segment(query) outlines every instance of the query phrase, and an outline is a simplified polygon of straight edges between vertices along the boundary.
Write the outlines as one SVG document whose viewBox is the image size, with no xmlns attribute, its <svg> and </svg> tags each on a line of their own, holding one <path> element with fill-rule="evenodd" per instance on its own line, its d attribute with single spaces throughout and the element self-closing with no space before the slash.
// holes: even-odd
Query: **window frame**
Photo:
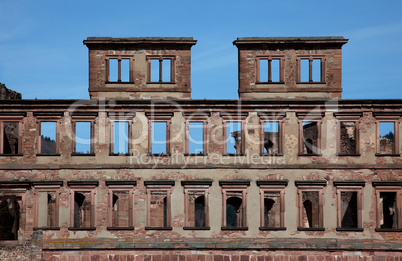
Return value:
<svg viewBox="0 0 402 261">
<path fill-rule="evenodd" d="M 364 230 L 362 222 L 363 202 L 363 189 L 365 186 L 365 181 L 334 181 L 332 185 L 336 188 L 337 220 L 337 226 L 336 231 L 350 231 L 361 232 Z M 342 192 L 357 192 L 357 228 L 343 228 L 341 225 L 342 219 L 341 214 L 342 216 L 341 205 L 342 207 L 341 196 Z"/>
<path fill-rule="evenodd" d="M 114 181 L 108 180 L 104 183 L 108 188 L 108 203 L 107 218 L 108 216 L 107 223 L 107 230 L 134 230 L 135 219 L 134 204 L 134 188 L 138 183 L 135 181 Z M 129 206 L 128 217 L 129 219 L 127 227 L 119 227 L 113 226 L 113 221 L 112 217 L 113 213 L 113 193 L 117 191 L 129 191 Z"/>
<path fill-rule="evenodd" d="M 183 113 L 183 117 L 185 118 L 185 156 L 204 156 L 208 155 L 207 148 L 208 150 L 208 136 L 207 134 L 209 126 L 210 120 L 209 118 L 210 114 L 209 112 L 194 112 L 196 113 L 189 114 Z M 201 122 L 203 125 L 203 152 L 202 154 L 190 153 L 189 150 L 189 126 L 191 122 Z"/>
<path fill-rule="evenodd" d="M 175 65 L 176 60 L 176 56 L 174 55 L 148 55 L 146 56 L 147 68 L 147 84 L 175 84 L 175 73 L 176 63 Z M 151 71 L 151 60 L 159 60 L 159 81 L 154 82 L 153 80 L 152 82 Z M 169 82 L 165 82 L 164 83 L 162 74 L 163 68 L 162 64 L 163 60 L 170 60 L 170 80 Z"/>
<path fill-rule="evenodd" d="M 210 221 L 209 214 L 209 198 L 210 188 L 212 184 L 212 180 L 189 180 L 187 181 L 181 181 L 181 185 L 183 186 L 184 198 L 184 209 L 185 217 L 183 230 L 210 230 L 210 226 L 209 225 Z M 204 227 L 200 227 L 190 226 L 189 207 L 189 193 L 194 191 L 203 191 L 204 195 L 205 205 L 205 225 Z"/>
<path fill-rule="evenodd" d="M 260 196 L 260 225 L 259 230 L 275 231 L 276 230 L 286 230 L 285 223 L 285 189 L 288 184 L 288 180 L 259 180 L 255 182 L 259 188 Z M 265 226 L 265 213 L 264 209 L 265 205 L 264 206 L 265 192 L 276 192 L 280 194 L 280 227 L 269 227 Z"/>
<path fill-rule="evenodd" d="M 96 220 L 96 201 L 95 203 L 96 188 L 99 184 L 98 181 L 68 181 L 67 184 L 70 190 L 70 227 L 68 227 L 68 230 L 96 230 L 95 222 Z M 90 192 L 91 194 L 91 212 L 90 226 L 88 227 L 74 227 L 74 215 L 75 211 L 74 207 L 75 199 L 75 192 Z"/>
<path fill-rule="evenodd" d="M 371 185 L 375 188 L 376 206 L 376 225 L 375 232 L 402 232 L 402 181 L 373 181 Z M 381 214 L 380 193 L 383 192 L 396 192 L 396 199 L 395 197 L 396 202 L 397 224 L 397 229 L 381 228 L 380 226 Z"/>
<path fill-rule="evenodd" d="M 22 149 L 23 151 L 23 120 L 24 116 L 0 116 L 0 155 L 3 156 L 22 156 L 23 154 Z M 6 122 L 18 122 L 18 152 L 20 153 L 14 154 L 5 154 L 4 151 L 4 123 Z"/>
<path fill-rule="evenodd" d="M 296 67 L 296 76 L 297 84 L 325 84 L 326 82 L 326 70 L 325 72 L 326 67 L 325 62 L 326 64 L 326 59 L 325 55 L 298 55 L 296 59 L 297 66 Z M 301 60 L 303 59 L 308 59 L 309 61 L 309 81 L 307 82 L 302 82 L 301 79 Z M 312 64 L 314 59 L 320 59 L 321 61 L 321 69 L 320 67 L 321 73 L 321 78 L 319 82 L 315 81 L 313 81 L 313 68 Z"/>
<path fill-rule="evenodd" d="M 74 156 L 94 156 L 95 154 L 95 120 L 96 116 L 76 116 L 72 115 L 71 117 L 72 131 L 72 151 L 71 155 Z M 90 122 L 91 133 L 90 142 L 90 153 L 85 154 L 83 153 L 77 153 L 76 150 L 76 123 L 78 122 Z"/>
<path fill-rule="evenodd" d="M 374 113 L 374 117 L 376 118 L 376 156 L 400 156 L 399 132 L 399 128 L 400 128 L 399 124 L 401 120 L 401 118 L 400 114 L 382 113 Z M 380 146 L 380 123 L 383 122 L 393 122 L 394 124 L 394 153 L 391 154 L 387 154 L 381 153 Z"/>
<path fill-rule="evenodd" d="M 285 64 L 285 57 L 282 55 L 264 55 L 262 56 L 258 56 L 255 58 L 256 64 L 256 84 L 284 84 Z M 266 82 L 262 82 L 260 76 L 260 66 L 261 60 L 268 60 L 268 81 Z M 279 81 L 277 82 L 273 82 L 272 79 L 272 60 L 279 60 Z"/>
<path fill-rule="evenodd" d="M 151 113 L 146 113 L 146 115 L 148 119 L 148 156 L 170 156 L 171 154 L 171 133 L 170 133 L 172 117 L 173 117 L 173 113 L 157 113 L 149 112 Z M 152 132 L 153 122 L 166 122 L 166 153 L 153 153 L 152 150 Z"/>
<path fill-rule="evenodd" d="M 323 211 L 325 203 L 324 196 L 325 190 L 326 184 L 327 186 L 327 181 L 321 180 L 313 180 L 309 181 L 295 181 L 295 185 L 297 188 L 297 196 L 296 205 L 298 210 L 297 213 L 297 231 L 325 231 L 324 222 L 324 215 Z M 318 227 L 307 228 L 302 226 L 303 222 L 303 192 L 318 192 L 318 197 L 319 197 L 318 201 L 319 207 L 318 206 L 319 211 L 318 216 Z"/>
<path fill-rule="evenodd" d="M 37 128 L 38 132 L 37 139 L 37 156 L 60 156 L 60 131 L 61 119 L 63 115 L 63 113 L 56 113 L 52 114 L 46 113 L 39 113 L 37 114 L 33 114 L 36 116 Z M 56 148 L 56 152 L 52 154 L 46 154 L 42 153 L 41 140 L 41 127 L 42 129 L 41 123 L 43 122 L 55 122 L 56 124 L 56 134 L 55 138 Z"/>
<path fill-rule="evenodd" d="M 298 142 L 299 151 L 298 156 L 321 156 L 322 144 L 322 123 L 323 113 L 319 113 L 311 112 L 309 113 L 297 113 L 298 122 L 299 128 L 298 135 L 299 133 Z M 303 122 L 316 122 L 317 124 L 317 146 L 316 148 L 317 152 L 315 153 L 310 154 L 306 153 L 303 153 L 303 148 L 304 144 L 303 139 Z"/>
<path fill-rule="evenodd" d="M 147 217 L 145 230 L 172 230 L 171 204 L 171 196 L 175 182 L 174 180 L 156 180 L 152 181 L 144 181 L 144 184 L 146 188 L 147 206 Z M 165 227 L 155 226 L 151 226 L 151 215 L 150 208 L 151 196 L 153 191 L 160 192 L 166 192 L 166 220 L 167 226 Z"/>
<path fill-rule="evenodd" d="M 360 120 L 362 116 L 362 113 L 352 113 L 354 114 L 348 113 L 349 114 L 341 113 L 334 113 L 335 116 L 337 121 L 336 123 L 337 125 L 337 135 L 336 139 L 337 143 L 337 156 L 360 156 Z M 348 154 L 340 153 L 341 151 L 341 123 L 344 122 L 354 122 L 355 124 L 355 134 L 356 146 L 355 153 L 353 154 Z"/>
<path fill-rule="evenodd" d="M 59 216 L 60 198 L 60 190 L 62 186 L 63 188 L 63 181 L 47 181 L 43 182 L 34 182 L 32 183 L 34 198 L 34 230 L 60 230 Z M 51 192 L 55 193 L 56 197 L 55 220 L 55 226 L 51 227 L 45 226 L 39 226 L 39 212 L 40 208 L 39 204 L 39 193 L 42 192 Z"/>
<path fill-rule="evenodd" d="M 221 113 L 222 121 L 222 126 L 223 136 L 222 136 L 224 143 L 223 149 L 223 153 L 221 153 L 225 156 L 244 156 L 246 155 L 246 151 L 245 126 L 245 122 L 247 117 L 247 113 L 237 113 L 223 112 Z M 229 122 L 240 122 L 241 126 L 241 140 L 240 153 L 227 153 L 227 144 L 228 140 L 227 133 L 227 123 Z"/>
<path fill-rule="evenodd" d="M 105 62 L 105 83 L 108 84 L 133 84 L 134 82 L 134 60 L 135 60 L 133 55 L 106 55 Z M 121 81 L 121 60 L 124 59 L 128 59 L 129 61 L 129 82 Z M 110 81 L 110 59 L 117 59 L 118 61 L 118 80 L 116 81 Z"/>
<path fill-rule="evenodd" d="M 286 113 L 268 114 L 270 113 L 259 112 L 258 114 L 259 118 L 260 130 L 260 155 L 262 156 L 266 155 L 273 156 L 284 156 L 283 152 L 284 130 L 284 125 L 283 120 L 286 115 Z M 278 152 L 277 154 L 273 153 L 265 153 L 264 150 L 264 146 L 265 132 L 264 126 L 266 122 L 277 122 L 278 124 Z"/>
<path fill-rule="evenodd" d="M 248 230 L 247 221 L 247 198 L 248 188 L 250 185 L 250 180 L 233 180 L 229 181 L 218 181 L 221 188 L 222 196 L 222 225 L 221 230 Z M 227 216 L 226 209 L 227 205 L 226 201 L 228 197 L 227 196 L 227 192 L 238 192 L 242 193 L 242 226 L 236 227 L 227 227 Z"/>
</svg>

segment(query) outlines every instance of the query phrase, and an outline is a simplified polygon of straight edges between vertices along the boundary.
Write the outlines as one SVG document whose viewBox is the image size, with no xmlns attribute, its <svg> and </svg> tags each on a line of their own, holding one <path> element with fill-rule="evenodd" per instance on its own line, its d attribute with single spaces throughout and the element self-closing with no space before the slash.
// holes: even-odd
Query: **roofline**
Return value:
<svg viewBox="0 0 402 261">
<path fill-rule="evenodd" d="M 123 38 L 103 37 L 86 37 L 88 38 L 82 42 L 86 45 L 97 44 L 126 44 L 124 45 L 131 44 L 173 44 L 194 45 L 197 43 L 197 40 L 194 40 L 193 37 L 127 37 Z"/>
<path fill-rule="evenodd" d="M 240 37 L 232 43 L 237 46 L 239 45 L 262 44 L 340 44 L 342 45 L 348 42 L 348 39 L 346 39 L 342 36 L 323 36 L 319 37 Z"/>
</svg>

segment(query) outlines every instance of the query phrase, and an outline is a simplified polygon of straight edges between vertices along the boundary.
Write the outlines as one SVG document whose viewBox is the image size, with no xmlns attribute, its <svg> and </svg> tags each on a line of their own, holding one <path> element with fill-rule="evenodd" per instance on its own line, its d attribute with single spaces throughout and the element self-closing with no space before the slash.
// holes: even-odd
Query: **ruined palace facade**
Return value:
<svg viewBox="0 0 402 261">
<path fill-rule="evenodd" d="M 342 46 L 348 41 L 342 37 L 239 38 L 233 43 L 238 49 L 239 100 L 191 100 L 191 47 L 197 43 L 193 38 L 122 38 L 90 37 L 83 42 L 89 48 L 89 100 L 40 100 L 7 99 L 0 102 L 0 259 L 63 260 L 212 261 L 324 260 L 402 260 L 402 124 L 402 100 L 341 100 Z"/>
</svg>

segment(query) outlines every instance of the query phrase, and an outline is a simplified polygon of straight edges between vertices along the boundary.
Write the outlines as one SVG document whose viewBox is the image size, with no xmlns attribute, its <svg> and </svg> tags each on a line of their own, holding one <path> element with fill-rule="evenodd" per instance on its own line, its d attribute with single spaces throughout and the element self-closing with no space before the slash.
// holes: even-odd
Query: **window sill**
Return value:
<svg viewBox="0 0 402 261">
<path fill-rule="evenodd" d="M 225 153 L 227 154 L 222 154 L 222 156 L 229 156 L 233 157 L 240 156 L 246 156 L 246 154 L 244 153 L 238 153 L 240 154 L 234 153 Z"/>
<path fill-rule="evenodd" d="M 244 231 L 248 230 L 248 227 L 221 227 L 221 230 L 230 231 L 236 231 L 236 230 L 240 231 Z"/>
<path fill-rule="evenodd" d="M 299 153 L 298 156 L 303 156 L 301 157 L 308 156 L 306 157 L 315 156 L 322 156 L 322 154 L 303 154 Z"/>
<path fill-rule="evenodd" d="M 284 154 L 283 153 L 273 154 L 263 153 L 259 155 L 262 156 L 284 156 Z"/>
<path fill-rule="evenodd" d="M 148 82 L 147 80 L 146 84 L 175 84 L 175 82 Z"/>
<path fill-rule="evenodd" d="M 286 83 L 284 82 L 255 82 L 256 85 L 266 85 L 264 84 L 270 85 L 281 84 L 282 85 Z"/>
<path fill-rule="evenodd" d="M 184 153 L 184 156 L 208 156 L 208 154 L 206 153 Z"/>
<path fill-rule="evenodd" d="M 322 227 L 312 228 L 298 227 L 297 230 L 300 231 L 325 231 L 325 228 Z"/>
<path fill-rule="evenodd" d="M 296 82 L 296 84 L 326 84 L 326 82 Z"/>
<path fill-rule="evenodd" d="M 107 230 L 134 230 L 134 227 L 107 227 Z"/>
<path fill-rule="evenodd" d="M 172 230 L 172 227 L 168 226 L 170 227 L 147 227 L 149 226 L 145 227 L 145 230 Z"/>
<path fill-rule="evenodd" d="M 1 157 L 14 157 L 23 156 L 23 154 L 0 154 Z"/>
<path fill-rule="evenodd" d="M 169 153 L 158 153 L 160 154 L 156 153 L 148 153 L 147 156 L 152 157 L 169 157 L 172 155 Z"/>
<path fill-rule="evenodd" d="M 131 153 L 120 153 L 122 154 L 109 153 L 109 156 L 133 156 L 133 154 Z"/>
<path fill-rule="evenodd" d="M 55 154 L 36 154 L 37 157 L 48 156 L 61 156 L 61 154 L 57 154 L 59 153 Z"/>
<path fill-rule="evenodd" d="M 183 227 L 183 230 L 210 230 L 210 227 Z"/>
<path fill-rule="evenodd" d="M 134 84 L 134 82 L 130 82 L 120 81 L 113 82 L 115 81 L 106 81 L 105 84 L 132 84 L 130 85 Z"/>
<path fill-rule="evenodd" d="M 388 157 L 386 156 L 391 157 L 398 157 L 401 155 L 399 154 L 384 154 L 376 153 L 375 156 L 378 157 Z"/>
<path fill-rule="evenodd" d="M 60 227 L 37 227 L 33 228 L 34 231 L 43 230 L 60 230 Z"/>
<path fill-rule="evenodd" d="M 338 228 L 340 227 L 336 228 L 336 231 L 353 232 L 363 232 L 364 230 L 364 228 Z"/>
<path fill-rule="evenodd" d="M 95 156 L 95 153 L 72 153 L 71 156 Z"/>
<path fill-rule="evenodd" d="M 77 231 L 92 231 L 96 230 L 96 227 L 68 227 L 68 230 Z"/>
<path fill-rule="evenodd" d="M 376 228 L 375 231 L 378 232 L 402 232 L 402 229 L 398 228 L 400 229 L 381 228 Z"/>
<path fill-rule="evenodd" d="M 286 229 L 286 227 L 259 227 L 259 230 L 264 231 L 285 231 Z"/>
<path fill-rule="evenodd" d="M 360 154 L 336 154 L 336 156 L 343 157 L 359 157 L 362 155 Z"/>
<path fill-rule="evenodd" d="M 0 240 L 0 245 L 5 246 L 3 245 L 12 246 L 19 245 L 18 242 L 18 240 Z"/>
</svg>

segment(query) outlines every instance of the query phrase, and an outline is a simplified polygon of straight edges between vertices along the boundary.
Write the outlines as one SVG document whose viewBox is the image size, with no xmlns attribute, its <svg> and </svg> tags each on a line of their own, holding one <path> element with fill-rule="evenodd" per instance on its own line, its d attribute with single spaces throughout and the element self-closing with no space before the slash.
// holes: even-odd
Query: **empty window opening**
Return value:
<svg viewBox="0 0 402 261">
<path fill-rule="evenodd" d="M 6 154 L 17 154 L 21 153 L 19 150 L 19 141 L 20 143 L 19 136 L 19 122 L 4 122 L 3 137 L 3 153 Z"/>
<path fill-rule="evenodd" d="M 226 133 L 227 137 L 226 150 L 227 154 L 241 154 L 242 152 L 242 137 L 241 122 L 227 122 L 226 125 Z"/>
<path fill-rule="evenodd" d="M 172 76 L 171 78 L 172 68 L 172 60 L 170 59 L 151 59 L 150 62 L 151 71 L 150 72 L 150 81 L 153 82 L 172 82 Z"/>
<path fill-rule="evenodd" d="M 152 154 L 167 154 L 167 122 L 152 122 Z"/>
<path fill-rule="evenodd" d="M 18 235 L 20 216 L 20 206 L 18 200 L 14 197 L 4 197 L 0 199 L 0 240 L 18 240 Z"/>
<path fill-rule="evenodd" d="M 396 206 L 396 192 L 380 192 L 380 228 L 389 229 L 397 229 L 398 227 L 398 218 L 397 216 L 398 214 Z"/>
<path fill-rule="evenodd" d="M 118 80 L 118 59 L 109 59 L 109 81 L 112 82 L 117 82 Z"/>
<path fill-rule="evenodd" d="M 357 153 L 356 139 L 356 126 L 355 122 L 346 122 L 342 121 L 341 123 L 340 121 L 340 154 L 351 155 L 353 155 Z"/>
<path fill-rule="evenodd" d="M 380 152 L 382 154 L 395 154 L 395 122 L 380 122 L 379 130 L 380 142 L 379 140 Z"/>
<path fill-rule="evenodd" d="M 56 122 L 41 122 L 41 154 L 55 154 L 57 153 L 56 144 Z"/>
<path fill-rule="evenodd" d="M 259 73 L 260 77 L 259 82 L 280 82 L 280 59 L 260 59 L 259 62 L 259 69 L 260 69 Z"/>
<path fill-rule="evenodd" d="M 301 226 L 307 228 L 316 228 L 320 227 L 319 216 L 319 192 L 317 191 L 303 191 L 302 194 L 302 202 L 303 206 L 302 211 L 302 222 Z"/>
<path fill-rule="evenodd" d="M 112 206 L 112 227 L 127 227 L 131 226 L 130 223 L 130 212 L 131 208 L 130 203 L 130 195 L 129 191 L 115 191 L 114 193 L 113 191 Z"/>
<path fill-rule="evenodd" d="M 80 228 L 91 227 L 92 211 L 91 212 L 92 207 L 91 200 L 91 192 L 74 192 L 74 227 L 76 228 Z"/>
<path fill-rule="evenodd" d="M 128 154 L 129 152 L 129 122 L 117 121 L 115 122 L 114 123 L 114 140 L 113 153 L 116 154 Z"/>
<path fill-rule="evenodd" d="M 38 195 L 38 227 L 57 227 L 58 225 L 57 215 L 57 211 L 56 192 L 39 192 Z"/>
<path fill-rule="evenodd" d="M 358 213 L 357 196 L 357 192 L 341 192 L 341 227 L 344 228 L 358 228 Z"/>
<path fill-rule="evenodd" d="M 206 207 L 205 200 L 204 191 L 189 191 L 188 194 L 189 201 L 188 204 L 188 226 L 191 227 L 206 227 Z"/>
<path fill-rule="evenodd" d="M 277 122 L 264 122 L 264 153 L 271 154 L 279 154 L 279 123 Z"/>
<path fill-rule="evenodd" d="M 130 59 L 121 59 L 121 81 L 124 82 L 130 82 Z"/>
<path fill-rule="evenodd" d="M 167 227 L 171 224 L 168 225 L 168 219 L 167 214 L 168 216 L 167 196 L 167 192 L 165 191 L 152 191 L 150 200 L 149 204 L 150 218 L 150 222 L 149 226 L 154 227 Z"/>
<path fill-rule="evenodd" d="M 264 227 L 281 227 L 280 208 L 281 203 L 280 202 L 280 192 L 265 192 L 264 195 Z"/>
<path fill-rule="evenodd" d="M 76 122 L 75 125 L 75 153 L 84 154 L 90 154 L 91 152 L 91 122 Z"/>
<path fill-rule="evenodd" d="M 203 122 L 189 122 L 189 132 L 188 137 L 189 153 L 194 154 L 203 154 L 204 142 L 203 138 L 204 128 Z"/>
<path fill-rule="evenodd" d="M 226 202 L 226 226 L 229 227 L 235 228 L 236 227 L 242 227 L 244 226 L 243 221 L 243 217 L 242 196 L 242 192 L 227 192 L 228 199 L 227 197 Z"/>
<path fill-rule="evenodd" d="M 300 81 L 303 82 L 309 82 L 309 71 L 310 73 L 309 66 L 309 59 L 300 59 Z"/>
<path fill-rule="evenodd" d="M 315 82 L 321 82 L 321 59 L 313 59 L 312 62 L 312 81 Z"/>
<path fill-rule="evenodd" d="M 306 83 L 309 82 L 321 82 L 323 81 L 322 76 L 322 59 L 320 58 L 314 58 L 316 59 L 310 58 L 302 58 L 304 59 L 300 59 L 300 67 L 299 74 L 300 72 L 299 78 L 300 82 Z"/>
<path fill-rule="evenodd" d="M 317 122 L 303 122 L 302 125 L 303 130 L 302 136 L 303 134 L 302 140 L 303 144 L 304 144 L 302 153 L 305 154 L 318 154 L 318 148 L 317 150 L 318 142 L 318 126 Z"/>
</svg>

